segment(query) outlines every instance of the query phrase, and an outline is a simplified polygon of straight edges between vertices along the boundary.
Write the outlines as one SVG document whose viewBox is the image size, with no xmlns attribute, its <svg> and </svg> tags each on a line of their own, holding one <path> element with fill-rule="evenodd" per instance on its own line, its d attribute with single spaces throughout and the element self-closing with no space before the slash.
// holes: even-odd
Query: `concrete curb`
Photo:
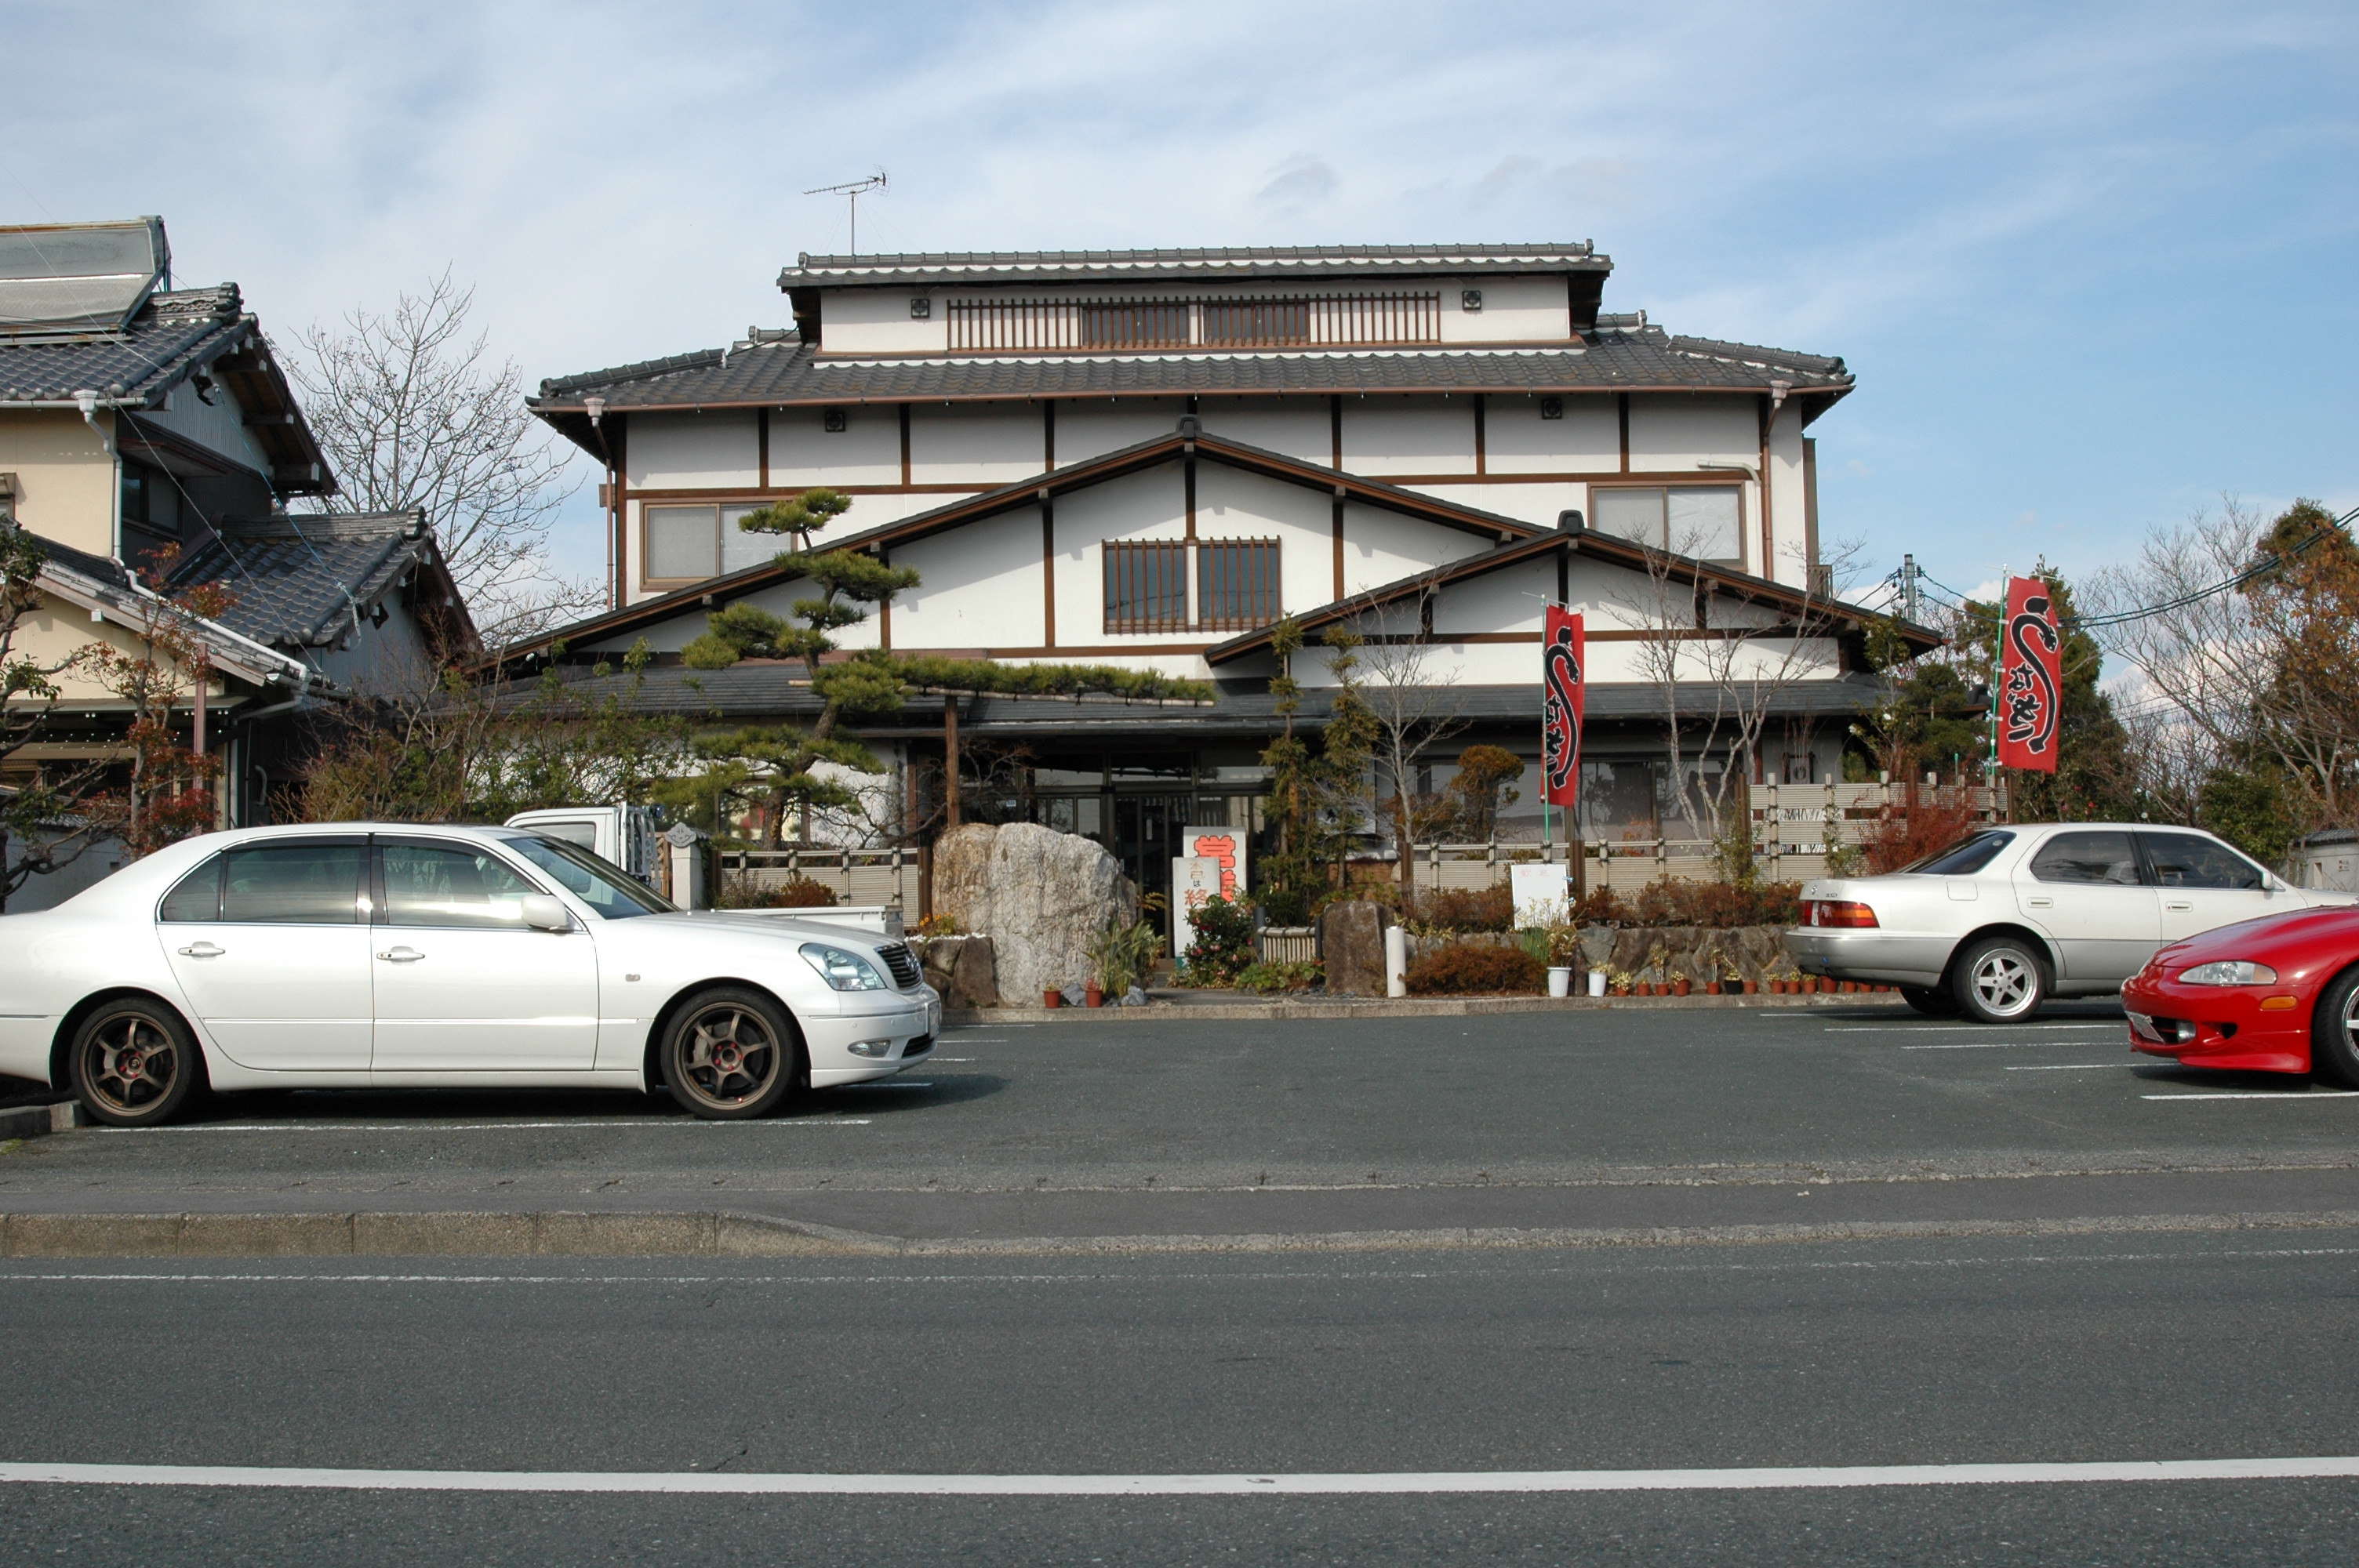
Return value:
<svg viewBox="0 0 2359 1568">
<path fill-rule="evenodd" d="M 1755 1010 L 1868 1006 L 1906 1007 L 1897 993 L 1850 994 L 1592 998 L 1527 997 L 1373 999 L 1200 1003 L 1152 1001 L 1144 1007 L 945 1009 L 944 1023 L 967 1024 L 1082 1020 L 1140 1022 L 1221 1020 L 1320 1020 L 1432 1017 L 1624 1010 Z"/>
<path fill-rule="evenodd" d="M 41 1136 L 85 1125 L 87 1121 L 78 1102 L 66 1100 L 49 1104 L 17 1107 L 0 1111 L 0 1142 Z"/>
<path fill-rule="evenodd" d="M 0 1217 L 1 1254 L 8 1258 L 516 1257 L 908 1258 L 1627 1248 L 2185 1232 L 2359 1229 L 2359 1210 L 2277 1213 L 2105 1216 L 2077 1218 L 1983 1218 L 1659 1227 L 1538 1228 L 1457 1227 L 1317 1233 L 907 1238 L 733 1213 L 452 1213 L 10 1215 Z"/>
</svg>

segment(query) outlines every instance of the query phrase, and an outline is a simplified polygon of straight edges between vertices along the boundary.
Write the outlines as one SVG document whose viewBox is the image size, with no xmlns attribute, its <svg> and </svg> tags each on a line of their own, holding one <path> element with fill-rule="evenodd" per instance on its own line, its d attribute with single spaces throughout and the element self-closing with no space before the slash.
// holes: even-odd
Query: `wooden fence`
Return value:
<svg viewBox="0 0 2359 1568">
<path fill-rule="evenodd" d="M 801 876 L 830 889 L 843 905 L 898 907 L 907 922 L 914 925 L 927 907 L 924 881 L 929 869 L 925 853 L 915 848 L 847 849 L 814 846 L 775 849 L 724 849 L 719 856 L 724 891 L 730 881 L 743 877 L 759 888 L 777 887 Z"/>
</svg>

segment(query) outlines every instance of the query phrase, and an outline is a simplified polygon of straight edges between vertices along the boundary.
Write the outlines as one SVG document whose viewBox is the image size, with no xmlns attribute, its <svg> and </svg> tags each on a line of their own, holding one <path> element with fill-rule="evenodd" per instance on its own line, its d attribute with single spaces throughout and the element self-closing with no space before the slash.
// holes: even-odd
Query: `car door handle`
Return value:
<svg viewBox="0 0 2359 1568">
<path fill-rule="evenodd" d="M 377 954 L 380 960 L 397 963 L 408 963 L 421 960 L 427 955 L 407 946 L 397 946 Z"/>
<path fill-rule="evenodd" d="M 203 958 L 223 956 L 226 950 L 208 941 L 201 941 L 177 950 L 182 956 Z"/>
<path fill-rule="evenodd" d="M 2027 897 L 2026 903 L 2028 907 L 2038 908 L 2051 908 L 2053 902 L 2052 897 L 2045 896 Z"/>
<path fill-rule="evenodd" d="M 2164 906 L 2167 910 L 2178 912 L 2190 911 L 2193 907 L 2190 901 L 2179 900 L 2175 901 L 2166 901 Z"/>
</svg>

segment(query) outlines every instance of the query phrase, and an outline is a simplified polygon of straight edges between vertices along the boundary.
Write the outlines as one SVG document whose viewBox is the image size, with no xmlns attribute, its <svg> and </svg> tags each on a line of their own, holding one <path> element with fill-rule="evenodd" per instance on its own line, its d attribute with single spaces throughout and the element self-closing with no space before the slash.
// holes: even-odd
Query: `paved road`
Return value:
<svg viewBox="0 0 2359 1568">
<path fill-rule="evenodd" d="M 2281 1238 L 2191 1236 L 1650 1251 L 1106 1260 L 910 1265 L 438 1262 L 370 1272 L 315 1263 L 0 1264 L 6 1460 L 458 1470 L 1015 1475 L 1465 1471 L 2046 1462 L 2359 1454 L 2359 1230 Z M 2359 1547 L 2359 1482 L 2346 1479 L 1540 1496 L 1148 1498 L 581 1496 L 18 1486 L 0 1487 L 0 1561 L 90 1563 L 516 1562 L 928 1563 L 2347 1563 Z"/>
</svg>

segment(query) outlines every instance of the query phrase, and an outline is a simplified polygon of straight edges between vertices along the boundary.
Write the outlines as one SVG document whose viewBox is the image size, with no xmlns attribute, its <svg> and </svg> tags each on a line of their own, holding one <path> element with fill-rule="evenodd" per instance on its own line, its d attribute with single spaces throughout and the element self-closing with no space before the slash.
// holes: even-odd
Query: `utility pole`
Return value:
<svg viewBox="0 0 2359 1568">
<path fill-rule="evenodd" d="M 858 196 L 872 191 L 883 191 L 888 188 L 887 173 L 881 168 L 871 176 L 856 181 L 842 183 L 806 190 L 803 194 L 843 194 L 847 196 L 850 207 L 850 233 L 849 253 L 854 255 L 858 254 L 856 222 Z"/>
<path fill-rule="evenodd" d="M 1913 554 L 1905 554 L 1900 570 L 1901 608 L 1903 619 L 1912 623 L 1920 623 L 1921 603 L 1920 571 L 1914 561 Z"/>
</svg>

